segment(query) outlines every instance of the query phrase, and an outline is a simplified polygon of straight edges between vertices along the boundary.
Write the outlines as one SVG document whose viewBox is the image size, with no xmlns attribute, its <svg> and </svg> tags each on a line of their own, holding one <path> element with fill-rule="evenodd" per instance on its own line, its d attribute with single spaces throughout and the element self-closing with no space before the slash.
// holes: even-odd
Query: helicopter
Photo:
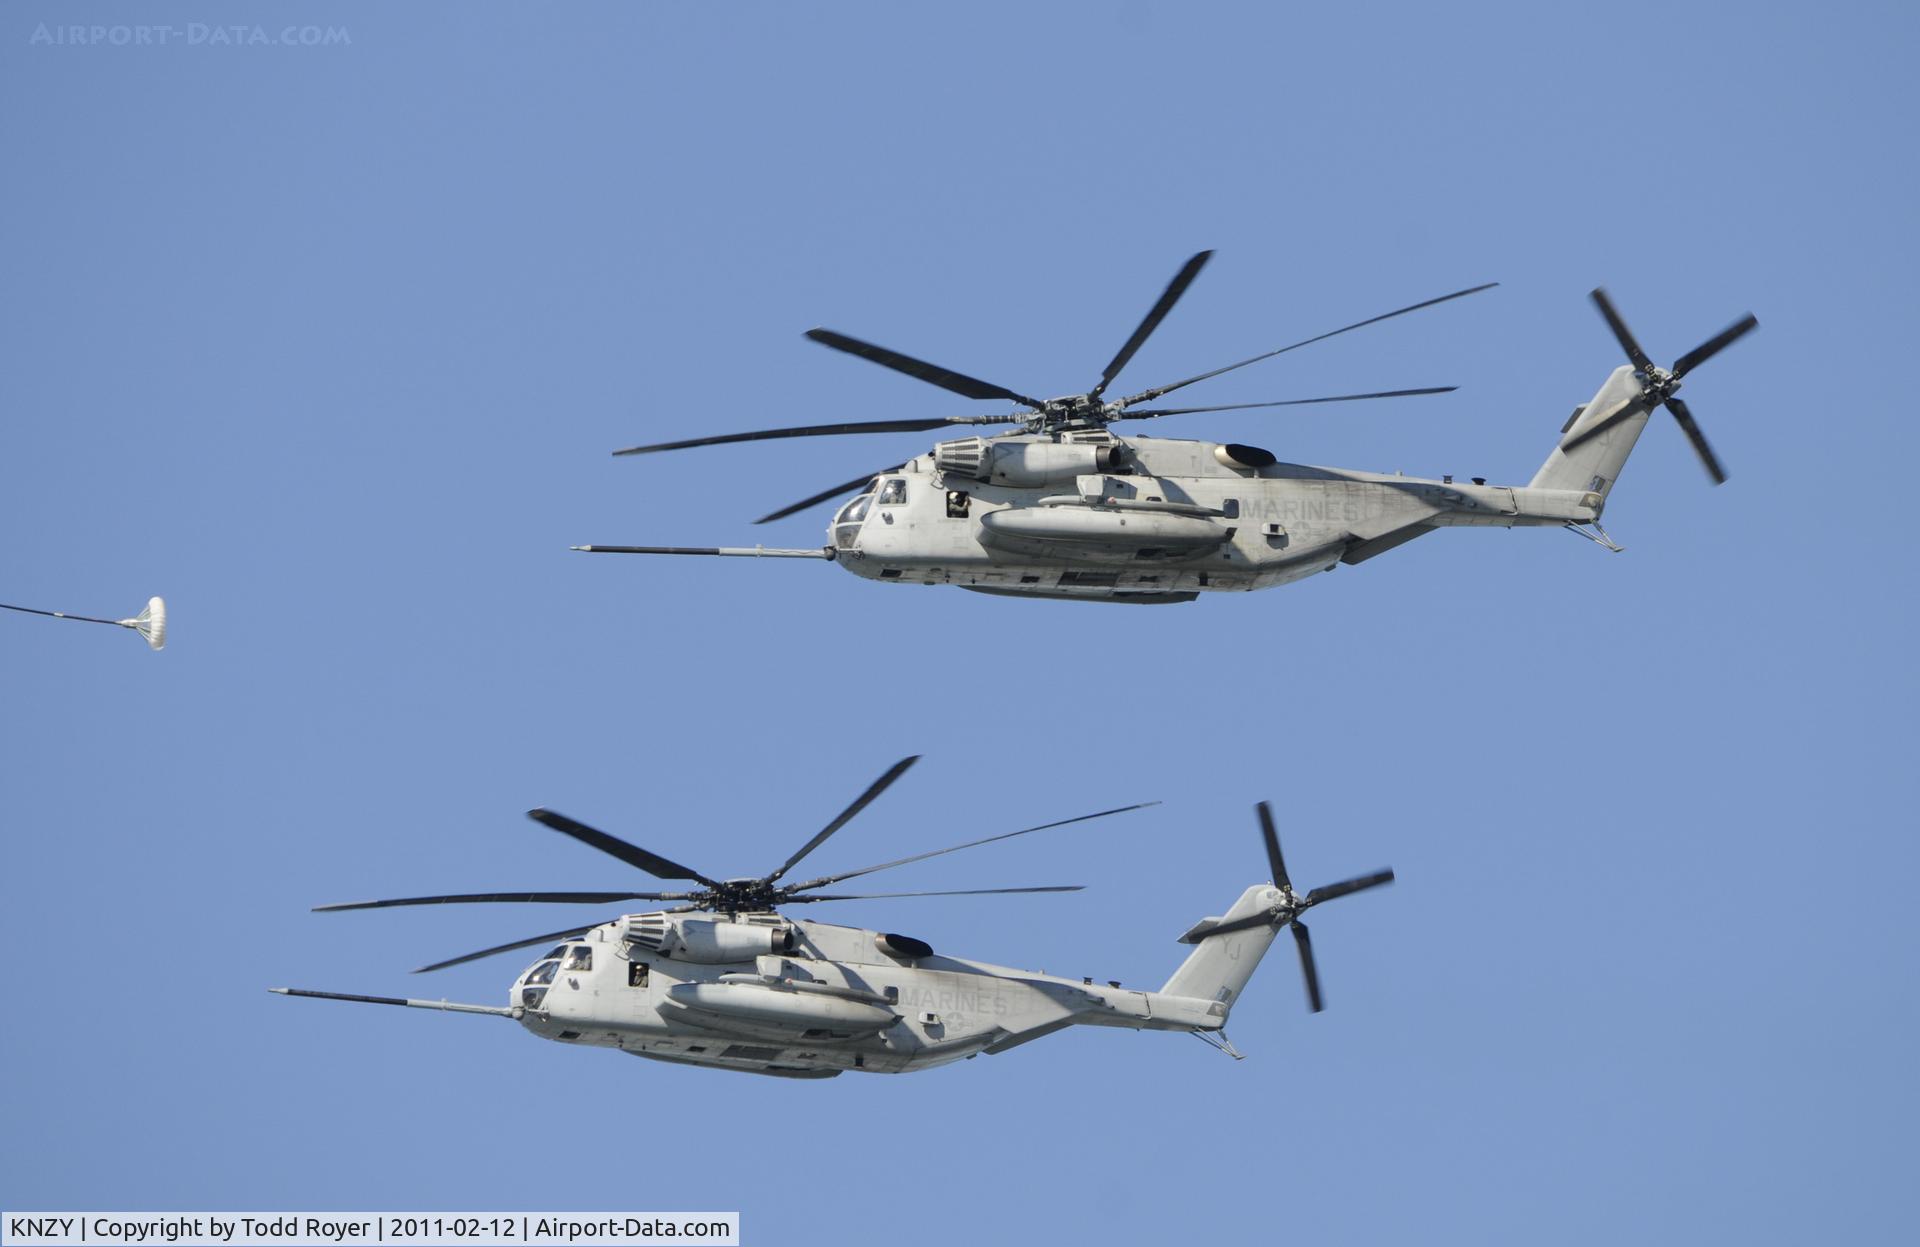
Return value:
<svg viewBox="0 0 1920 1247">
<path fill-rule="evenodd" d="M 954 586 L 995 595 L 1150 604 L 1193 602 L 1202 592 L 1242 592 L 1289 584 L 1344 564 L 1357 565 L 1443 527 L 1562 527 L 1619 553 L 1600 522 L 1607 498 L 1653 410 L 1667 408 L 1717 485 L 1727 475 L 1678 391 L 1688 373 L 1759 325 L 1750 313 L 1663 369 L 1652 363 L 1602 288 L 1590 294 L 1628 359 L 1562 426 L 1559 440 L 1526 486 L 1506 486 L 1284 463 L 1264 448 L 1239 443 L 1115 436 L 1118 422 L 1189 414 L 1434 395 L 1457 388 L 1444 386 L 1209 406 L 1152 406 L 1176 390 L 1351 331 L 1488 290 L 1493 282 L 1432 298 L 1174 382 L 1113 399 L 1105 393 L 1214 254 L 1204 250 L 1189 258 L 1089 391 L 1044 400 L 825 328 L 807 331 L 807 338 L 973 400 L 1014 402 L 1014 412 L 825 424 L 698 437 L 615 450 L 623 457 L 761 440 L 920 431 L 957 426 L 1018 425 L 1016 432 L 948 439 L 896 466 L 831 487 L 754 521 L 763 525 L 858 490 L 831 518 L 825 547 L 807 548 L 584 545 L 571 548 L 591 553 L 822 559 L 873 581 Z"/>
<path fill-rule="evenodd" d="M 1304 913 L 1321 903 L 1393 881 L 1391 869 L 1300 892 L 1290 882 L 1269 804 L 1256 806 L 1272 879 L 1246 888 L 1222 916 L 1203 918 L 1179 938 L 1195 948 L 1158 990 L 1143 990 L 945 956 L 913 936 L 788 918 L 778 906 L 882 897 L 1068 892 L 1078 885 L 847 895 L 818 891 L 840 881 L 977 846 L 1140 809 L 1155 802 L 1124 806 L 798 882 L 782 882 L 788 872 L 869 804 L 919 759 L 909 756 L 888 770 L 843 812 L 768 875 L 718 880 L 550 809 L 530 810 L 533 820 L 661 879 L 697 885 L 675 892 L 506 892 L 402 898 L 320 906 L 322 912 L 461 903 L 608 903 L 632 899 L 684 902 L 671 908 L 580 925 L 424 965 L 417 974 L 546 943 L 552 946 L 513 981 L 506 1006 L 281 988 L 277 994 L 509 1018 L 545 1040 L 614 1049 L 661 1062 L 803 1079 L 831 1078 L 845 1072 L 906 1073 L 1009 1050 L 1076 1025 L 1189 1032 L 1240 1060 L 1224 1031 L 1231 1009 L 1282 927 L 1292 930 L 1312 1011 L 1325 1007 Z"/>
</svg>

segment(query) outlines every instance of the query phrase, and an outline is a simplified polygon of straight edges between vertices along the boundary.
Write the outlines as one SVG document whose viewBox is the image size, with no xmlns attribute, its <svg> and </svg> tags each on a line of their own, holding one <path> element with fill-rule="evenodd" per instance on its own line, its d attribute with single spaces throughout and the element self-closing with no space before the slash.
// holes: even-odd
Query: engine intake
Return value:
<svg viewBox="0 0 1920 1247">
<path fill-rule="evenodd" d="M 703 964 L 726 964 L 751 962 L 758 956 L 792 951 L 795 942 L 792 927 L 785 919 L 770 915 L 755 915 L 732 919 L 721 916 L 704 917 L 650 913 L 625 917 L 623 935 L 627 943 L 665 958 Z"/>
<path fill-rule="evenodd" d="M 993 443 L 978 436 L 937 443 L 933 452 L 936 469 L 943 475 L 1017 487 L 1035 487 L 1071 481 L 1078 476 L 1113 471 L 1120 465 L 1120 449 L 1111 444 L 1058 443 L 1047 441 L 1016 441 Z"/>
</svg>

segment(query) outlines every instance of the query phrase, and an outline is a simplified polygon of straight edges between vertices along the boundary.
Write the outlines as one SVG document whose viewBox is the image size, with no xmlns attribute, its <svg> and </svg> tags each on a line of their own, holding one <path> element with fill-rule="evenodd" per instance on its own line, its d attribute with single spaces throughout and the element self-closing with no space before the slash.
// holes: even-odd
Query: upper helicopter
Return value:
<svg viewBox="0 0 1920 1247">
<path fill-rule="evenodd" d="M 404 898 L 322 906 L 330 911 L 457 903 L 611 903 L 632 899 L 682 902 L 673 908 L 587 923 L 423 966 L 423 973 L 538 944 L 555 944 L 512 982 L 505 1007 L 274 987 L 279 994 L 508 1017 L 544 1039 L 616 1049 L 660 1061 L 796 1078 L 827 1078 L 843 1072 L 905 1073 L 1004 1051 L 1077 1025 L 1189 1032 L 1238 1058 L 1223 1032 L 1230 1012 L 1281 927 L 1291 928 L 1313 1012 L 1324 1004 L 1304 912 L 1320 903 L 1393 881 L 1389 869 L 1300 892 L 1290 882 L 1268 804 L 1257 806 L 1272 879 L 1246 888 L 1222 916 L 1203 919 L 1179 938 L 1196 948 L 1158 990 L 1141 990 L 937 954 L 929 944 L 912 936 L 787 918 L 776 907 L 880 897 L 1065 892 L 1079 887 L 1057 886 L 847 895 L 819 891 L 834 883 L 964 849 L 1142 808 L 1130 805 L 793 883 L 782 878 L 918 761 L 911 756 L 896 764 L 782 865 L 762 878 L 716 879 L 554 811 L 529 812 L 540 823 L 660 878 L 696 885 L 676 892 L 504 892 Z"/>
<path fill-rule="evenodd" d="M 615 455 L 635 455 L 721 444 L 815 436 L 923 431 L 954 426 L 1017 425 L 1018 431 L 948 440 L 904 463 L 833 486 L 754 521 L 765 524 L 857 490 L 829 523 L 827 545 L 819 548 L 576 546 L 586 552 L 826 559 L 866 579 L 957 586 L 996 595 L 1154 604 L 1192 601 L 1203 591 L 1244 591 L 1285 585 L 1342 563 L 1357 564 L 1442 527 L 1561 526 L 1617 551 L 1599 522 L 1610 490 L 1654 408 L 1668 408 L 1717 485 L 1727 477 L 1677 390 L 1691 371 L 1759 324 L 1750 313 L 1663 369 L 1646 356 L 1602 289 L 1591 295 L 1629 359 L 1562 426 L 1559 441 L 1526 486 L 1506 486 L 1282 463 L 1270 451 L 1240 443 L 1118 437 L 1111 424 L 1164 416 L 1438 394 L 1449 386 L 1198 407 L 1148 406 L 1182 388 L 1359 328 L 1489 289 L 1495 282 L 1433 298 L 1171 383 L 1110 399 L 1107 390 L 1210 259 L 1203 250 L 1183 266 L 1089 391 L 1050 399 L 1038 398 L 830 330 L 809 330 L 810 339 L 972 399 L 1019 404 L 1012 413 L 826 424 L 719 435 L 624 448 Z"/>
</svg>

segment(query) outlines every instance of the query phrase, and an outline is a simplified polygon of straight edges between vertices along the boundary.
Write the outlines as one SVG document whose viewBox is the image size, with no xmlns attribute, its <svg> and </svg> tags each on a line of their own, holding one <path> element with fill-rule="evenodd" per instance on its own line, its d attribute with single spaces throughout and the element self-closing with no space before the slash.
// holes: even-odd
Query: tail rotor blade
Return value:
<svg viewBox="0 0 1920 1247">
<path fill-rule="evenodd" d="M 1648 402 L 1648 396 L 1643 392 L 1628 399 L 1615 409 L 1563 443 L 1561 448 L 1563 452 L 1569 452 L 1645 410 Z"/>
<path fill-rule="evenodd" d="M 1672 375 L 1678 379 L 1758 326 L 1757 318 L 1750 313 L 1679 359 L 1672 368 Z"/>
<path fill-rule="evenodd" d="M 1628 328 L 1604 289 L 1597 287 L 1591 293 L 1591 298 L 1607 322 L 1629 359 L 1641 373 L 1651 372 L 1654 366 Z"/>
<path fill-rule="evenodd" d="M 1324 1005 L 1317 968 L 1312 949 L 1309 931 L 1305 924 L 1296 920 L 1291 925 L 1305 981 L 1310 1010 L 1315 1013 L 1323 1011 Z"/>
<path fill-rule="evenodd" d="M 1695 450 L 1715 485 L 1726 483 L 1727 474 L 1705 438 L 1684 401 L 1677 398 L 1667 400 L 1666 406 Z"/>
<path fill-rule="evenodd" d="M 1396 875 L 1390 868 L 1375 873 L 1312 889 L 1306 897 L 1306 904 L 1314 905 L 1354 893 L 1393 882 Z"/>
<path fill-rule="evenodd" d="M 1283 858 L 1270 805 L 1264 800 L 1255 806 L 1272 872 L 1272 881 L 1280 888 L 1290 888 L 1290 880 Z"/>
<path fill-rule="evenodd" d="M 1091 392 L 1091 397 L 1098 399 L 1171 310 L 1214 253 L 1210 249 L 1192 256 L 1175 276 L 1133 334 L 1105 369 L 1100 382 Z"/>
</svg>

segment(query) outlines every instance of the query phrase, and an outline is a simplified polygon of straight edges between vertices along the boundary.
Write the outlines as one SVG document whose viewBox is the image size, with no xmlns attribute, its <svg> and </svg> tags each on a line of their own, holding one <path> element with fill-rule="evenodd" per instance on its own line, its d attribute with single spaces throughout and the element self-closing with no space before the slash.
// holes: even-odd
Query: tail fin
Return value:
<svg viewBox="0 0 1920 1247">
<path fill-rule="evenodd" d="M 1267 923 L 1209 938 L 1205 933 L 1210 926 L 1251 917 L 1270 910 L 1281 899 L 1279 891 L 1267 882 L 1248 888 L 1222 919 L 1204 921 L 1182 938 L 1197 940 L 1197 947 L 1160 990 L 1164 994 L 1218 1002 L 1230 1010 L 1275 938 L 1278 928 Z"/>
<path fill-rule="evenodd" d="M 1650 407 L 1568 452 L 1556 445 L 1532 480 L 1529 488 L 1576 490 L 1599 494 L 1603 503 L 1651 415 Z M 1561 443 L 1642 392 L 1644 384 L 1629 365 L 1615 370 L 1591 401 L 1574 414 L 1562 431 Z"/>
</svg>

